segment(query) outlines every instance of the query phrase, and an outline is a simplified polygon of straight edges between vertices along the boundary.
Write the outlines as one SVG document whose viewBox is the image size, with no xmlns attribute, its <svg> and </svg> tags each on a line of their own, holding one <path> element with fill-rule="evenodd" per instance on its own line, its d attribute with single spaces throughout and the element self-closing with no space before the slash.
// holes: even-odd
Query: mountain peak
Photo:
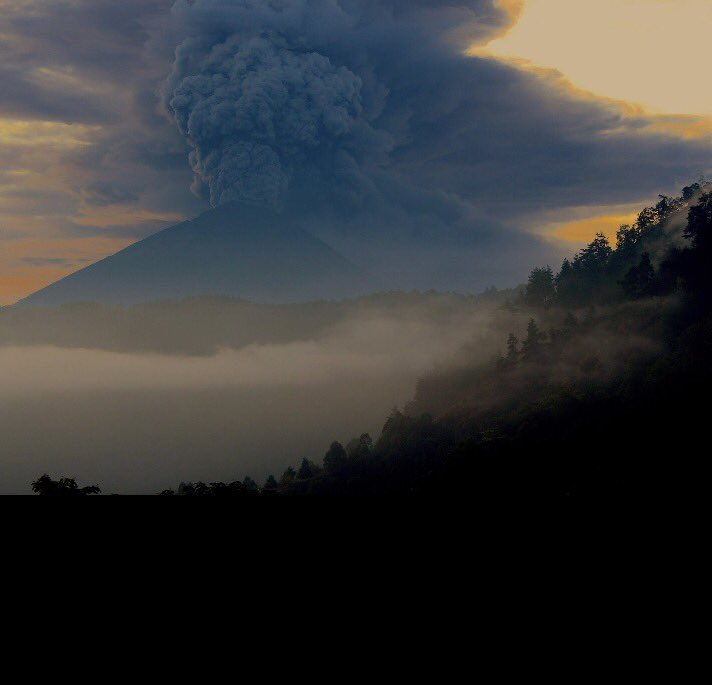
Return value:
<svg viewBox="0 0 712 685">
<path fill-rule="evenodd" d="M 176 299 L 199 295 L 226 295 L 255 301 L 284 303 L 322 299 L 338 299 L 368 292 L 368 279 L 353 263 L 307 231 L 288 216 L 271 209 L 232 203 L 208 211 L 196 218 L 162 230 L 25 298 L 18 304 L 55 306 L 71 302 L 90 301 L 124 304 L 163 299 Z"/>
</svg>

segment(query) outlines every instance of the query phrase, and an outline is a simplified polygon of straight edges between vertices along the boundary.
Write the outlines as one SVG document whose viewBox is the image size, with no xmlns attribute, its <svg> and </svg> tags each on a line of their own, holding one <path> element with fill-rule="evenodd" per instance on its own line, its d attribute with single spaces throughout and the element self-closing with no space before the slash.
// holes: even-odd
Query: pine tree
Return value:
<svg viewBox="0 0 712 685">
<path fill-rule="evenodd" d="M 539 356 L 541 349 L 541 345 L 544 339 L 544 335 L 539 328 L 533 318 L 529 322 L 527 328 L 527 336 L 522 345 L 522 354 L 524 361 L 529 362 L 536 360 Z"/>
<path fill-rule="evenodd" d="M 547 266 L 542 268 L 534 268 L 530 274 L 524 297 L 526 304 L 531 307 L 548 307 L 552 302 L 556 293 L 554 277 L 551 267 Z"/>
<path fill-rule="evenodd" d="M 598 232 L 593 241 L 577 255 L 574 262 L 574 266 L 579 266 L 583 271 L 597 274 L 603 271 L 607 265 L 612 253 L 612 249 L 607 237 L 602 233 Z"/>
<path fill-rule="evenodd" d="M 577 290 L 576 275 L 571 263 L 568 259 L 564 259 L 559 274 L 555 277 L 556 299 L 561 304 L 575 304 L 577 297 Z"/>
<path fill-rule="evenodd" d="M 280 481 L 281 484 L 286 484 L 294 481 L 297 476 L 297 474 L 294 468 L 290 466 L 284 473 L 281 478 Z"/>
<path fill-rule="evenodd" d="M 312 478 L 314 474 L 311 464 L 306 458 L 304 458 L 296 477 L 300 480 L 306 480 Z"/>
<path fill-rule="evenodd" d="M 506 361 L 511 365 L 516 364 L 519 358 L 520 353 L 519 350 L 519 339 L 513 334 L 511 332 L 507 340 L 507 352 Z"/>
<path fill-rule="evenodd" d="M 641 296 L 651 295 L 655 274 L 655 272 L 651 262 L 649 253 L 644 251 L 638 268 L 638 278 Z"/>
<path fill-rule="evenodd" d="M 620 256 L 626 256 L 631 254 L 637 244 L 640 237 L 640 233 L 638 229 L 629 225 L 621 225 L 616 234 L 616 250 Z"/>
<path fill-rule="evenodd" d="M 325 470 L 330 473 L 337 472 L 347 464 L 348 460 L 348 455 L 342 444 L 334 441 L 325 455 L 323 461 Z"/>
<path fill-rule="evenodd" d="M 701 195 L 698 203 L 689 209 L 687 228 L 684 235 L 691 241 L 693 248 L 708 251 L 712 245 L 712 192 Z"/>
<path fill-rule="evenodd" d="M 641 257 L 640 263 L 629 270 L 621 282 L 622 289 L 629 298 L 636 299 L 652 294 L 655 272 L 651 262 L 649 254 L 646 251 Z"/>
</svg>

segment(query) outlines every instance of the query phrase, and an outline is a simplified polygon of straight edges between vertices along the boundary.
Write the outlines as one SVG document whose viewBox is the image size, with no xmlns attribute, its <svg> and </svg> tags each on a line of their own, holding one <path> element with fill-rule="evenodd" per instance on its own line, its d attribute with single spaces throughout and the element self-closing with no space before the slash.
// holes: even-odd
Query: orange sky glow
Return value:
<svg viewBox="0 0 712 685">
<path fill-rule="evenodd" d="M 658 115 L 647 127 L 648 132 L 712 140 L 712 90 L 701 83 L 698 69 L 709 41 L 709 29 L 712 24 L 712 2 L 707 0 L 536 0 L 503 0 L 502 4 L 518 19 L 507 33 L 486 45 L 473 48 L 471 54 L 492 56 L 525 69 L 557 69 L 572 88 L 601 97 L 619 100 L 631 115 L 647 113 Z M 591 215 L 576 220 L 545 223 L 535 231 L 552 239 L 576 246 L 586 242 L 598 231 L 611 237 L 620 224 L 631 222 L 637 215 L 631 206 L 625 214 L 614 214 L 607 208 L 589 208 Z"/>
</svg>

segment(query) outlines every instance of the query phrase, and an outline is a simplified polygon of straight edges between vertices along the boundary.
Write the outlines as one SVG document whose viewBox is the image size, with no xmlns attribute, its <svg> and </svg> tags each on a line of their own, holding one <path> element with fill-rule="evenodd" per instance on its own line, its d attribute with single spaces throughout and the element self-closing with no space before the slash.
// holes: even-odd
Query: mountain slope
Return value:
<svg viewBox="0 0 712 685">
<path fill-rule="evenodd" d="M 712 374 L 712 182 L 688 185 L 679 198 L 660 196 L 660 202 L 643 210 L 633 225 L 619 227 L 615 249 L 601 233 L 555 275 L 549 267 L 533 269 L 523 297 L 502 310 L 502 321 L 508 312 L 514 332 L 502 341 L 500 356 L 483 363 L 480 355 L 464 353 L 420 379 L 414 399 L 403 412 L 394 410 L 375 444 L 366 433 L 345 446 L 334 442 L 320 464 L 305 459 L 299 469 L 287 469 L 279 483 L 268 483 L 274 493 L 323 495 L 434 495 L 476 504 L 497 502 L 531 507 L 552 499 L 632 504 L 641 512 L 705 501 L 709 470 L 699 446 L 709 441 L 709 391 Z"/>
<path fill-rule="evenodd" d="M 196 218 L 161 231 L 63 279 L 27 297 L 20 304 L 57 306 L 68 302 L 89 301 L 129 304 L 144 301 L 202 295 L 229 295 L 261 302 L 294 302 L 317 299 L 341 298 L 367 292 L 369 282 L 359 269 L 333 249 L 298 226 L 288 218 L 271 211 L 232 204 L 209 211 Z"/>
</svg>

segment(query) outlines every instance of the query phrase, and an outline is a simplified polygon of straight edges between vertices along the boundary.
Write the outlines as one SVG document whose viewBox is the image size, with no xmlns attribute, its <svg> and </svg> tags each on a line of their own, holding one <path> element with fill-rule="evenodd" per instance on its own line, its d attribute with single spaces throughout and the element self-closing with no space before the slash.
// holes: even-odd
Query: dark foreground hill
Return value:
<svg viewBox="0 0 712 685">
<path fill-rule="evenodd" d="M 337 299 L 366 293 L 372 285 L 361 271 L 341 255 L 285 216 L 263 208 L 257 209 L 242 205 L 230 204 L 211 210 L 194 219 L 163 230 L 69 276 L 27 297 L 20 304 L 53 306 L 75 302 L 98 302 L 122 304 L 208 295 L 238 297 L 257 302 L 300 302 L 318 299 Z"/>
</svg>

